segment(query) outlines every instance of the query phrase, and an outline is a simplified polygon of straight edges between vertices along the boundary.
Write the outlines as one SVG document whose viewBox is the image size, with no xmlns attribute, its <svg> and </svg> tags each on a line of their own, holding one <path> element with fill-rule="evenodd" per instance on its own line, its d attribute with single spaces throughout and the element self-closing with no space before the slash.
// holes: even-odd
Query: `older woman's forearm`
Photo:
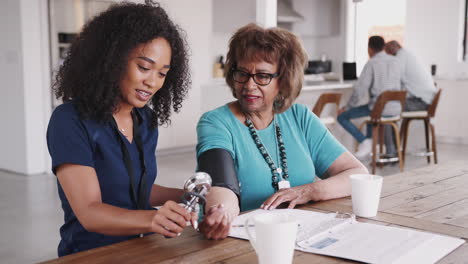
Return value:
<svg viewBox="0 0 468 264">
<path fill-rule="evenodd" d="M 324 180 L 320 180 L 310 184 L 311 192 L 311 200 L 316 201 L 326 200 L 339 198 L 349 196 L 351 193 L 351 186 L 349 176 L 353 174 L 362 174 L 369 173 L 365 167 L 358 167 L 356 168 L 348 169 L 338 174 L 328 178 Z"/>
<path fill-rule="evenodd" d="M 227 188 L 221 187 L 215 187 L 217 186 L 211 188 L 210 192 L 207 195 L 207 199 L 205 207 L 205 211 L 208 211 L 210 208 L 218 206 L 221 204 L 224 206 L 224 209 L 227 213 L 230 221 L 239 214 L 240 211 L 238 198 L 234 192 Z"/>
<path fill-rule="evenodd" d="M 326 173 L 326 175 L 330 175 L 326 179 L 317 181 L 309 185 L 309 193 L 308 197 L 313 201 L 317 201 L 333 199 L 348 196 L 351 194 L 351 186 L 349 176 L 353 174 L 365 174 L 369 173 L 366 167 L 359 161 L 348 151 L 346 151 L 341 155 L 331 164 Z"/>
<path fill-rule="evenodd" d="M 152 189 L 150 195 L 150 202 L 151 206 L 159 206 L 163 204 L 168 200 L 172 200 L 179 203 L 182 202 L 182 197 L 184 193 L 184 190 L 176 188 L 171 188 L 162 186 L 155 184 L 153 184 Z"/>
</svg>

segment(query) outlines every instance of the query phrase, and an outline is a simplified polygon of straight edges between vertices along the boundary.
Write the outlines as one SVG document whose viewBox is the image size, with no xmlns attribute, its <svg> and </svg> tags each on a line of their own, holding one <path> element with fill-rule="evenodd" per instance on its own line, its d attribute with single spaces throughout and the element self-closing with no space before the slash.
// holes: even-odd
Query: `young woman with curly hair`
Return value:
<svg viewBox="0 0 468 264">
<path fill-rule="evenodd" d="M 124 3 L 114 5 L 88 22 L 72 44 L 69 52 L 57 75 L 54 87 L 57 98 L 62 98 L 64 103 L 55 109 L 49 123 L 47 135 L 48 148 L 52 159 L 52 169 L 58 180 L 58 190 L 64 213 L 65 224 L 60 228 L 61 239 L 57 253 L 62 256 L 126 240 L 153 232 L 174 238 L 186 225 L 186 221 L 196 221 L 196 215 L 189 213 L 178 204 L 183 191 L 154 184 L 157 173 L 155 152 L 158 136 L 158 125 L 169 124 L 171 110 L 178 112 L 190 85 L 186 44 L 182 30 L 170 20 L 165 11 L 158 4 L 148 1 L 144 4 Z M 152 210 L 153 206 L 163 205 L 159 210 Z"/>
</svg>

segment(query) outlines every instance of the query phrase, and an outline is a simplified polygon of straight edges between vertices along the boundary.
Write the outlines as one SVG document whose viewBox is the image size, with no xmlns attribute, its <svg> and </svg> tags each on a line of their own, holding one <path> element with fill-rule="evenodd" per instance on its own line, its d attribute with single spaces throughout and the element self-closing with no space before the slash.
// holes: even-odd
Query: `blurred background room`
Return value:
<svg viewBox="0 0 468 264">
<path fill-rule="evenodd" d="M 189 44 L 192 86 L 179 114 L 173 115 L 171 126 L 159 128 L 160 133 L 157 151 L 158 163 L 158 183 L 170 187 L 182 187 L 183 183 L 195 170 L 196 124 L 203 113 L 234 100 L 223 78 L 223 67 L 229 39 L 237 28 L 252 22 L 268 27 L 278 26 L 289 29 L 300 37 L 309 56 L 309 62 L 305 70 L 304 87 L 296 102 L 308 105 L 311 111 L 322 93 L 341 93 L 339 107 L 343 106 L 351 94 L 355 80 L 368 60 L 367 43 L 369 36 L 380 35 L 387 41 L 396 40 L 415 55 L 442 91 L 435 114 L 430 120 L 435 129 L 438 164 L 453 159 L 468 160 L 468 111 L 464 106 L 468 97 L 467 0 L 215 0 L 161 0 L 161 4 L 169 14 L 186 31 Z M 56 178 L 51 172 L 51 163 L 47 148 L 45 133 L 51 113 L 61 102 L 55 99 L 51 86 L 54 76 L 75 36 L 87 20 L 118 0 L 1 0 L 0 5 L 0 26 L 3 38 L 0 44 L 0 76 L 4 83 L 1 89 L 0 118 L 2 125 L 0 136 L 0 263 L 33 263 L 57 257 L 58 231 L 64 220 L 57 193 Z M 434 163 L 432 149 L 426 150 L 424 122 L 411 122 L 404 171 Z M 350 150 L 354 151 L 355 142 L 336 121 L 336 106 L 326 105 L 320 115 L 332 133 Z M 376 175 L 389 175 L 401 172 L 395 163 L 386 163 L 377 168 Z M 429 164 L 426 157 L 432 158 Z"/>
</svg>

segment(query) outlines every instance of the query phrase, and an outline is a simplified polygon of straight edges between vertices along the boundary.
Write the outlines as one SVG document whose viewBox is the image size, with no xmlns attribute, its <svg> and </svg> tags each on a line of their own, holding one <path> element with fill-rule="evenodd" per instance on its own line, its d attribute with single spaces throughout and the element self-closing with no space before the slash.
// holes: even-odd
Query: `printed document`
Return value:
<svg viewBox="0 0 468 264">
<path fill-rule="evenodd" d="M 272 213 L 286 215 L 294 219 L 300 224 L 296 241 L 296 249 L 301 251 L 319 254 L 372 263 L 435 263 L 464 243 L 462 239 L 400 227 L 393 227 L 367 223 L 357 222 L 353 215 L 347 214 L 329 213 L 331 214 L 295 209 L 277 209 L 271 211 L 257 210 L 238 216 L 233 222 L 229 236 L 244 239 L 248 239 L 247 235 L 243 226 L 248 218 L 260 213 Z M 254 236 L 255 227 L 249 227 Z"/>
</svg>

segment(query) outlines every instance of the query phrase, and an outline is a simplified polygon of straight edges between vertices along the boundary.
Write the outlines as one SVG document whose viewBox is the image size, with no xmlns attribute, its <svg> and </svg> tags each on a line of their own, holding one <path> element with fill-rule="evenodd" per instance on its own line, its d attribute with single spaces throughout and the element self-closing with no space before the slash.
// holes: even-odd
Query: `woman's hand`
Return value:
<svg viewBox="0 0 468 264">
<path fill-rule="evenodd" d="M 337 110 L 337 115 L 339 115 L 346 111 L 345 108 L 346 107 L 342 107 Z"/>
<path fill-rule="evenodd" d="M 310 201 L 319 201 L 339 198 L 349 196 L 351 192 L 351 186 L 349 178 L 350 174 L 366 174 L 368 171 L 365 166 L 361 163 L 348 151 L 346 151 L 337 158 L 330 166 L 324 176 L 325 179 L 321 180 L 317 180 L 311 183 L 291 188 L 281 190 L 271 196 L 260 207 L 267 210 L 274 209 L 284 202 L 289 202 L 288 208 L 293 208 L 298 204 L 304 204 Z"/>
<path fill-rule="evenodd" d="M 184 208 L 175 202 L 173 201 L 168 201 L 157 211 L 152 220 L 151 227 L 151 232 L 155 232 L 169 237 L 175 237 L 179 235 L 183 230 L 186 226 L 186 222 L 189 221 L 193 222 L 197 220 L 197 215 L 194 213 L 190 213 Z"/>
<path fill-rule="evenodd" d="M 218 205 L 210 208 L 206 214 L 200 226 L 200 231 L 204 234 L 206 238 L 211 239 L 216 239 L 214 240 L 223 239 L 228 236 L 231 223 L 232 220 L 228 213 L 224 208 L 223 203 Z"/>
<path fill-rule="evenodd" d="M 304 204 L 313 199 L 311 195 L 313 186 L 312 184 L 307 184 L 291 188 L 283 189 L 277 192 L 268 198 L 261 206 L 262 209 L 269 210 L 274 209 L 284 202 L 289 202 L 288 208 L 294 208 L 298 204 Z"/>
</svg>

